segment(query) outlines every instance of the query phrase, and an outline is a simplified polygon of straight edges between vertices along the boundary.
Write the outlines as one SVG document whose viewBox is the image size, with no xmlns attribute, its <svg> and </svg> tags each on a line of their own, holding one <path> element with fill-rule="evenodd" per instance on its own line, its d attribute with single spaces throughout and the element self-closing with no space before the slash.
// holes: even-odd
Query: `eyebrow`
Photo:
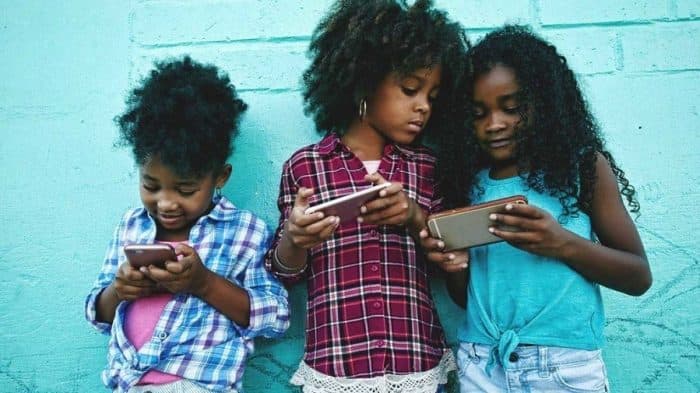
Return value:
<svg viewBox="0 0 700 393">
<path fill-rule="evenodd" d="M 198 184 L 197 181 L 193 180 L 183 180 L 185 181 L 180 181 L 176 183 L 177 185 L 182 186 L 195 186 Z M 152 181 L 158 182 L 158 179 L 151 176 L 147 174 L 143 174 L 142 177 L 147 180 Z"/>
</svg>

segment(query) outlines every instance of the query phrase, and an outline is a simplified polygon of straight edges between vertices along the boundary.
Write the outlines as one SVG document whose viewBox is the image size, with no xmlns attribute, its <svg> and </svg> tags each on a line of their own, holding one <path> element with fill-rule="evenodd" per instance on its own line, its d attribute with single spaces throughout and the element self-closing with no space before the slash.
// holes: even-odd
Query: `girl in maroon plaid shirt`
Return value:
<svg viewBox="0 0 700 393">
<path fill-rule="evenodd" d="M 314 119 L 318 131 L 326 136 L 319 142 L 296 151 L 284 164 L 278 202 L 281 215 L 275 239 L 267 259 L 268 267 L 282 278 L 308 278 L 307 326 L 304 358 L 291 381 L 305 392 L 435 392 L 441 390 L 455 365 L 431 298 L 426 264 L 415 242 L 428 214 L 440 210 L 440 200 L 433 181 L 435 160 L 430 151 L 418 143 L 422 134 L 439 136 L 446 128 L 462 126 L 459 111 L 448 113 L 450 108 L 459 108 L 465 89 L 460 88 L 468 43 L 460 25 L 449 20 L 444 12 L 433 9 L 430 1 L 417 1 L 410 7 L 403 1 L 376 1 L 354 0 L 337 2 L 315 30 L 310 47 L 313 62 L 304 75 L 305 109 Z M 305 208 L 385 181 L 391 183 L 378 198 L 365 204 L 358 219 L 340 222 L 339 217 L 305 213 Z"/>
</svg>

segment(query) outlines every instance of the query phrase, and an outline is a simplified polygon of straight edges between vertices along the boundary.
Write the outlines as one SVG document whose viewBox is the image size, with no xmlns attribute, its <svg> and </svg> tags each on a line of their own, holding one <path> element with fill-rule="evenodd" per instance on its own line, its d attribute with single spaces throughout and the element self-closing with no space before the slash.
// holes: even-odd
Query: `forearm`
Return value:
<svg viewBox="0 0 700 393">
<path fill-rule="evenodd" d="M 643 294 L 651 286 L 651 277 L 645 254 L 642 250 L 636 252 L 618 250 L 583 238 L 574 234 L 571 239 L 562 249 L 560 258 L 572 268 L 588 279 L 611 289 L 635 296 Z"/>
<path fill-rule="evenodd" d="M 193 294 L 198 297 L 226 316 L 226 317 L 242 327 L 248 327 L 250 323 L 250 301 L 247 291 L 213 272 L 208 271 L 205 285 L 198 292 Z"/>
<path fill-rule="evenodd" d="M 96 318 L 98 322 L 112 323 L 114 319 L 117 306 L 121 301 L 118 296 L 114 287 L 114 283 L 112 283 L 101 292 L 96 302 Z"/>
<path fill-rule="evenodd" d="M 273 252 L 276 257 L 272 258 L 274 268 L 278 271 L 282 271 L 285 272 L 289 270 L 303 270 L 307 263 L 308 251 L 301 247 L 295 246 L 287 236 L 282 236 L 276 248 Z M 281 263 L 284 266 L 280 266 Z"/>
<path fill-rule="evenodd" d="M 406 227 L 408 230 L 410 235 L 417 243 L 421 240 L 419 235 L 421 230 L 426 227 L 426 223 L 425 223 L 427 215 L 414 200 L 411 200 L 412 207 L 413 213 L 409 218 L 406 223 Z"/>
<path fill-rule="evenodd" d="M 461 271 L 451 273 L 447 273 L 445 279 L 448 292 L 453 301 L 462 308 L 466 307 L 467 288 L 469 275 L 469 270 L 466 269 Z"/>
</svg>

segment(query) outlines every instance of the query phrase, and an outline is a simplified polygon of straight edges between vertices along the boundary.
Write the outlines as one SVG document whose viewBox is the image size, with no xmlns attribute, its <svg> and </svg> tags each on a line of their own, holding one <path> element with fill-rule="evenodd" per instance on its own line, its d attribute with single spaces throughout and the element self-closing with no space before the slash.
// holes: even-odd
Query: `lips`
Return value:
<svg viewBox="0 0 700 393">
<path fill-rule="evenodd" d="M 159 216 L 159 220 L 163 226 L 170 226 L 176 224 L 180 221 L 183 216 L 181 215 L 168 215 L 160 214 Z"/>
<path fill-rule="evenodd" d="M 497 149 L 509 146 L 512 142 L 512 138 L 500 138 L 498 139 L 491 140 L 486 142 L 487 146 L 491 149 Z"/>
<path fill-rule="evenodd" d="M 424 122 L 421 120 L 413 120 L 408 123 L 409 124 L 409 128 L 415 131 L 416 131 L 420 132 L 422 129 L 424 125 Z"/>
</svg>

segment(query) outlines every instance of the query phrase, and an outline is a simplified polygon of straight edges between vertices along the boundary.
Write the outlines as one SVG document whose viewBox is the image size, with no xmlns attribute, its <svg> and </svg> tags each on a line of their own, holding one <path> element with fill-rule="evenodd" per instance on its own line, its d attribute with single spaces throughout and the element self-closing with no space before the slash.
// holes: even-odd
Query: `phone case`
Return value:
<svg viewBox="0 0 700 393">
<path fill-rule="evenodd" d="M 503 239 L 491 234 L 487 229 L 494 224 L 488 217 L 492 213 L 503 211 L 507 203 L 527 204 L 527 198 L 521 194 L 467 207 L 446 211 L 431 215 L 427 219 L 428 228 L 432 237 L 441 239 L 445 244 L 445 251 L 460 249 L 503 241 Z M 500 227 L 505 230 L 514 230 L 506 227 Z"/>
<path fill-rule="evenodd" d="M 305 214 L 311 214 L 320 211 L 324 212 L 324 216 L 338 216 L 341 223 L 355 218 L 360 215 L 360 209 L 363 204 L 378 197 L 380 191 L 390 186 L 390 183 L 387 182 L 364 189 L 323 203 L 310 207 L 305 210 Z"/>
<path fill-rule="evenodd" d="M 173 247 L 168 244 L 132 244 L 124 246 L 124 251 L 129 262 L 133 267 L 137 268 L 142 266 L 155 265 L 153 266 L 164 267 L 165 260 L 177 260 L 177 257 L 173 248 Z"/>
</svg>

